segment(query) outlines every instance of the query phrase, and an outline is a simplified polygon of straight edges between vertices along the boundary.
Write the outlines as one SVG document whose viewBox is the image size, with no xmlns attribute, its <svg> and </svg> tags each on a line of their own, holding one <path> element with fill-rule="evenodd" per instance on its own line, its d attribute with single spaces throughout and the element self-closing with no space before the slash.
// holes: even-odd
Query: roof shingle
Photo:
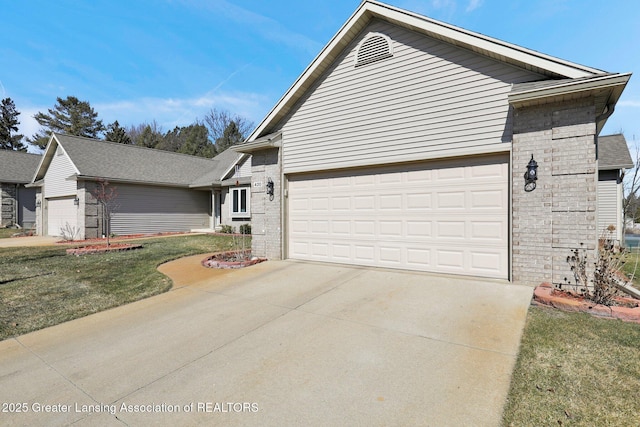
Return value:
<svg viewBox="0 0 640 427">
<path fill-rule="evenodd" d="M 629 151 L 626 140 L 622 134 L 613 134 L 615 135 L 600 136 L 598 139 L 598 170 L 624 169 L 629 169 L 634 167 Z"/>
<path fill-rule="evenodd" d="M 20 183 L 25 184 L 30 182 L 42 158 L 41 155 L 27 153 L 4 149 L 0 151 L 0 182 L 11 183 Z"/>
</svg>

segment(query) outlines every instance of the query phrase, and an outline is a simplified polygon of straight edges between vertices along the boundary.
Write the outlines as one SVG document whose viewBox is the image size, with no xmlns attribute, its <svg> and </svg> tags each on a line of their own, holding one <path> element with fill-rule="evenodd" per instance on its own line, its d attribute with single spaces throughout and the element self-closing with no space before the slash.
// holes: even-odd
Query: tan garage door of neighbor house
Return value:
<svg viewBox="0 0 640 427">
<path fill-rule="evenodd" d="M 288 186 L 288 258 L 297 259 L 499 278 L 508 279 L 508 157 L 500 156 L 474 158 L 379 168 L 290 176 Z"/>
<path fill-rule="evenodd" d="M 58 198 L 52 199 L 48 199 L 47 204 L 47 235 L 52 236 L 58 236 L 62 235 L 61 228 L 65 228 L 72 232 L 77 230 L 77 215 L 78 207 L 74 203 L 74 196 L 70 197 Z"/>
</svg>

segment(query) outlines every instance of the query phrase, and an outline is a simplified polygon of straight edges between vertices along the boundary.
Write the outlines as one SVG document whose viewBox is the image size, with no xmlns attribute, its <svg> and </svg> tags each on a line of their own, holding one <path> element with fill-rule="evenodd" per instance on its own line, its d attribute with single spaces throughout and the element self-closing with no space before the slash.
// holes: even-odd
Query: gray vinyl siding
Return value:
<svg viewBox="0 0 640 427">
<path fill-rule="evenodd" d="M 77 182 L 75 179 L 69 180 L 68 178 L 77 173 L 72 163 L 60 146 L 58 146 L 45 175 L 44 180 L 44 197 L 48 198 L 75 195 L 77 194 Z"/>
<path fill-rule="evenodd" d="M 36 218 L 36 188 L 27 188 L 20 186 L 18 190 L 18 224 L 23 227 L 29 229 L 33 228 L 35 226 Z"/>
<path fill-rule="evenodd" d="M 233 175 L 234 178 L 246 177 L 250 177 L 251 175 L 251 158 L 247 157 L 239 166 L 238 172 Z"/>
<path fill-rule="evenodd" d="M 621 201 L 618 196 L 621 196 L 617 177 L 618 171 L 600 171 L 597 189 L 598 209 L 598 236 L 602 235 L 603 231 L 610 225 L 614 225 L 616 229 L 615 235 L 616 239 L 620 239 L 622 234 L 621 225 Z"/>
<path fill-rule="evenodd" d="M 116 186 L 118 197 L 118 206 L 112 215 L 111 232 L 120 235 L 130 234 L 189 231 L 193 229 L 208 228 L 210 223 L 210 208 L 211 202 L 210 191 L 199 191 L 177 188 L 120 184 Z"/>
<path fill-rule="evenodd" d="M 284 138 L 283 152 L 285 173 L 420 160 L 495 150 L 510 142 L 512 131 L 507 97 L 513 83 L 543 79 L 540 75 L 510 66 L 382 21 L 374 21 L 350 44 L 327 72 L 319 79 L 278 127 L 283 130 Z M 354 66 L 357 44 L 370 32 L 379 32 L 390 37 L 394 46 L 393 57 L 359 67 Z"/>
</svg>

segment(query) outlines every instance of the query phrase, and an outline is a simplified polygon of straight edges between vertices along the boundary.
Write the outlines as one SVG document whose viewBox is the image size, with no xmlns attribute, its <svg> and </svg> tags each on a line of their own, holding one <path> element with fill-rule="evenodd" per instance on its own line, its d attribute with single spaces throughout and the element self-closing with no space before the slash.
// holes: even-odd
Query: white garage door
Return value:
<svg viewBox="0 0 640 427">
<path fill-rule="evenodd" d="M 51 236 L 58 236 L 62 235 L 61 228 L 71 231 L 72 230 L 77 230 L 77 219 L 78 207 L 74 203 L 74 196 L 62 198 L 48 199 L 47 208 L 47 234 Z"/>
<path fill-rule="evenodd" d="M 508 278 L 508 158 L 501 156 L 437 162 L 354 171 L 294 176 L 289 176 L 288 254 L 290 258 L 298 259 L 500 278 Z"/>
</svg>

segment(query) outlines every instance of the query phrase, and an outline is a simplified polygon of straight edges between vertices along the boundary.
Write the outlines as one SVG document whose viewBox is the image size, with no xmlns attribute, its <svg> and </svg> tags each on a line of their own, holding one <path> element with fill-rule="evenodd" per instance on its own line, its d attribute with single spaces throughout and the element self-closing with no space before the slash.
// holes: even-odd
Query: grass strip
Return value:
<svg viewBox="0 0 640 427">
<path fill-rule="evenodd" d="M 78 256 L 67 255 L 65 251 L 69 246 L 54 247 L 0 248 L 0 340 L 19 335 L 152 296 L 166 291 L 172 287 L 171 280 L 156 270 L 160 264 L 185 256 L 233 249 L 233 237 L 216 235 L 199 235 L 160 238 L 148 240 L 132 241 L 142 243 L 145 247 L 132 251 L 116 252 Z"/>
</svg>

